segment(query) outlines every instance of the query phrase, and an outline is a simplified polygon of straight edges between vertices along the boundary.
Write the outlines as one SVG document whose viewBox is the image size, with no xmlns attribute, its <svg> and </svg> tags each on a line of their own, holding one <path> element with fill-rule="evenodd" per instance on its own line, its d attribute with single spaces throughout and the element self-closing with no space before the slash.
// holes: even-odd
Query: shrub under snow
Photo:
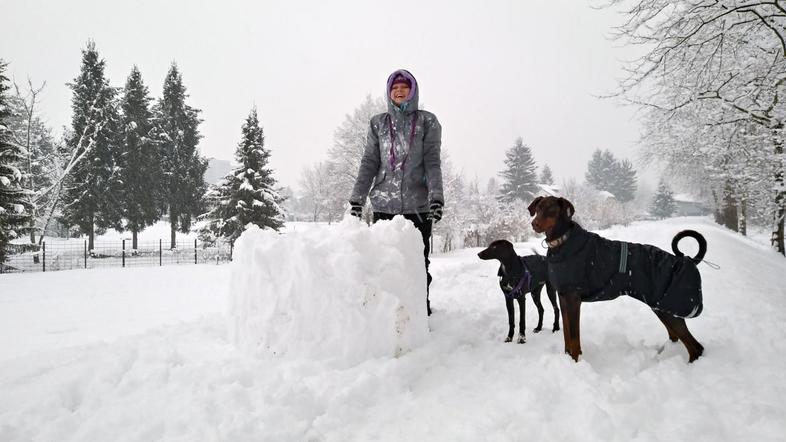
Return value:
<svg viewBox="0 0 786 442">
<path fill-rule="evenodd" d="M 230 291 L 230 335 L 238 347 L 256 356 L 282 356 L 315 359 L 331 359 L 340 365 L 352 365 L 371 358 L 396 356 L 416 347 L 425 341 L 428 331 L 426 311 L 426 279 L 421 235 L 411 223 L 400 217 L 369 226 L 349 216 L 339 224 L 280 234 L 252 226 L 237 240 L 233 258 Z"/>
</svg>

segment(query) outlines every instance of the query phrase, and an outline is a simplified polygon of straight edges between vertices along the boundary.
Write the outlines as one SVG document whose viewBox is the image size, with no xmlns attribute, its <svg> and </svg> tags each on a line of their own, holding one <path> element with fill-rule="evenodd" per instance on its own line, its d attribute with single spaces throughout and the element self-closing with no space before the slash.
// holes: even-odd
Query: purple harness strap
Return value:
<svg viewBox="0 0 786 442">
<path fill-rule="evenodd" d="M 524 273 L 518 283 L 514 288 L 514 289 L 507 293 L 505 295 L 507 299 L 518 299 L 521 295 L 521 291 L 524 286 L 529 287 L 531 280 L 531 274 L 527 268 L 524 262 L 523 258 L 520 258 L 524 271 Z"/>
<path fill-rule="evenodd" d="M 389 164 L 391 171 L 395 170 L 396 157 L 395 148 L 395 134 L 390 114 L 387 114 L 387 119 L 391 141 L 391 145 L 389 153 Z M 414 111 L 412 120 L 409 141 L 405 155 L 402 161 L 401 169 L 403 170 L 414 140 L 417 118 L 417 111 Z"/>
</svg>

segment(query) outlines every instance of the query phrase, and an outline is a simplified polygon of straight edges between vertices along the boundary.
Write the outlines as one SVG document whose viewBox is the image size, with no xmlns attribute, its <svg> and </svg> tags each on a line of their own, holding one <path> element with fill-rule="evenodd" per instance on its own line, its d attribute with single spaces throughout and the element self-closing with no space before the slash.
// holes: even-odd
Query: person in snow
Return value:
<svg viewBox="0 0 786 442">
<path fill-rule="evenodd" d="M 417 82 L 411 73 L 402 69 L 394 72 L 388 77 L 386 89 L 388 111 L 371 118 L 364 152 L 350 200 L 351 215 L 361 217 L 364 203 L 369 195 L 373 212 L 373 221 L 392 219 L 396 215 L 402 215 L 413 223 L 422 234 L 427 278 L 427 312 L 431 314 L 428 290 L 432 278 L 428 270 L 429 241 L 433 224 L 441 220 L 444 204 L 440 153 L 441 145 L 441 126 L 434 114 L 418 109 L 419 90 Z"/>
</svg>

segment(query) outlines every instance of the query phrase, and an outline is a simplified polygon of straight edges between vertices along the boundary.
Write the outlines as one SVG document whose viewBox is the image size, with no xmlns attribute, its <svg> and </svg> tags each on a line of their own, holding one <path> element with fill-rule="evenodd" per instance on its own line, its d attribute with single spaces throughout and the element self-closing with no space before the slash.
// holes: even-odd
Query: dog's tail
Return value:
<svg viewBox="0 0 786 442">
<path fill-rule="evenodd" d="M 678 245 L 680 240 L 686 237 L 690 237 L 695 239 L 699 246 L 699 250 L 696 256 L 691 258 L 696 264 L 700 263 L 703 259 L 707 250 L 707 243 L 705 238 L 699 233 L 693 230 L 685 230 L 680 232 L 673 238 L 671 246 L 674 254 L 679 257 L 684 256 L 684 254 L 679 250 Z"/>
</svg>

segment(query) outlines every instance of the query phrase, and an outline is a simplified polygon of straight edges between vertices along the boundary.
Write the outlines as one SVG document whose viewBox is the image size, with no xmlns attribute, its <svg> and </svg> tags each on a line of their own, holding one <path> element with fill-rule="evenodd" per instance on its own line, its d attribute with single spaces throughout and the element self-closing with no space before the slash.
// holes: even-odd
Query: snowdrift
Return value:
<svg viewBox="0 0 786 442">
<path fill-rule="evenodd" d="M 401 217 L 389 221 L 376 223 L 370 227 L 356 219 L 347 219 L 335 226 L 322 226 L 304 231 L 291 231 L 284 235 L 251 227 L 237 241 L 233 258 L 229 300 L 230 337 L 239 348 L 255 356 L 281 356 L 327 360 L 347 367 L 371 358 L 398 356 L 425 342 L 428 331 L 426 312 L 426 277 L 423 261 L 421 235 L 412 224 Z"/>
</svg>

